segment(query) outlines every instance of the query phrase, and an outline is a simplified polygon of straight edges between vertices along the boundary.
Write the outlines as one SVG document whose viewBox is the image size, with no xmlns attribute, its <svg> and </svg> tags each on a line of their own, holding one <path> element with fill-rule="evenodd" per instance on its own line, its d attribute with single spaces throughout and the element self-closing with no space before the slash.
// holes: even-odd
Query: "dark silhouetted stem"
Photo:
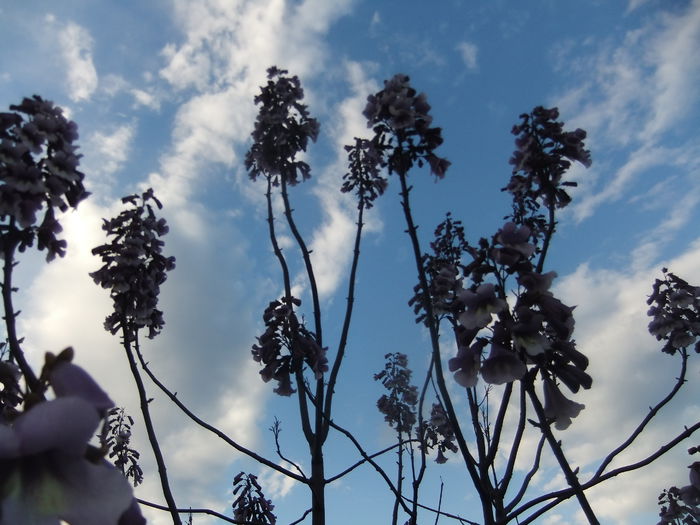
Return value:
<svg viewBox="0 0 700 525">
<path fill-rule="evenodd" d="M 175 501 L 171 491 L 167 475 L 167 468 L 159 444 L 151 417 L 149 407 L 149 401 L 131 346 L 132 337 L 134 346 L 138 350 L 138 332 L 126 319 L 122 319 L 122 327 L 123 345 L 129 362 L 130 368 L 136 384 L 139 396 L 141 409 L 148 437 L 157 463 L 163 494 L 169 508 L 173 521 L 173 525 L 181 525 L 181 522 Z"/>
<path fill-rule="evenodd" d="M 12 301 L 12 295 L 13 291 L 12 282 L 12 273 L 15 265 L 14 258 L 14 253 L 16 246 L 16 242 L 8 242 L 5 248 L 3 256 L 4 258 L 2 292 L 5 315 L 4 317 L 10 354 L 12 358 L 17 364 L 25 379 L 27 388 L 30 392 L 43 397 L 43 390 L 40 383 L 31 367 L 28 363 L 19 343 L 19 339 L 16 332 L 16 315 Z M 15 231 L 12 227 L 10 231 Z"/>
<path fill-rule="evenodd" d="M 571 468 L 564 454 L 559 441 L 557 441 L 552 432 L 543 407 L 534 390 L 534 383 L 530 380 L 526 386 L 526 391 L 531 400 L 539 421 L 541 429 L 544 434 L 546 439 L 566 478 L 568 484 L 572 488 L 581 508 L 586 516 L 590 524 L 594 525 L 598 525 L 599 522 L 585 495 L 580 483 L 576 475 Z"/>
<path fill-rule="evenodd" d="M 490 496 L 484 486 L 476 468 L 477 463 L 469 451 L 447 389 L 442 370 L 438 330 L 432 306 L 427 279 L 422 262 L 422 254 L 417 234 L 417 229 L 413 221 L 409 198 L 410 189 L 407 184 L 406 173 L 398 173 L 401 186 L 402 207 L 407 225 L 407 232 L 410 237 L 419 280 L 423 295 L 422 299 L 426 312 L 426 319 L 431 339 L 433 362 L 435 369 L 435 377 L 448 417 L 453 428 L 458 445 L 474 485 L 479 495 L 486 525 L 493 525 L 493 520 L 490 500 Z"/>
<path fill-rule="evenodd" d="M 324 428 L 324 440 L 327 435 L 330 421 L 332 416 L 332 400 L 334 395 L 334 391 L 343 357 L 344 357 L 354 304 L 354 295 L 356 280 L 356 275 L 360 254 L 360 247 L 363 224 L 364 204 L 361 200 L 359 207 L 353 254 L 348 284 L 348 292 L 344 320 L 338 348 L 328 380 L 324 410 L 325 423 Z"/>
<path fill-rule="evenodd" d="M 268 467 L 295 480 L 306 484 L 308 479 L 280 466 L 276 463 L 242 446 L 232 439 L 222 431 L 209 424 L 197 416 L 182 402 L 178 398 L 176 394 L 172 392 L 154 375 L 137 347 L 136 353 L 142 367 L 149 377 L 167 397 L 191 419 L 197 424 L 216 435 L 225 442 L 236 450 L 248 456 L 259 463 Z"/>
</svg>

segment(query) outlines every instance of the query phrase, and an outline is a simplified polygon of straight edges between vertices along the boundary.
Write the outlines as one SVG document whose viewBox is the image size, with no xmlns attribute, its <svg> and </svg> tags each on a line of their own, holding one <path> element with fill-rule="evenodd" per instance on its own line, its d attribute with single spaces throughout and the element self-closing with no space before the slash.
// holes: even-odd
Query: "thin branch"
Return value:
<svg viewBox="0 0 700 525">
<path fill-rule="evenodd" d="M 306 475 L 304 473 L 302 468 L 296 463 L 290 460 L 283 455 L 281 451 L 281 447 L 279 439 L 279 435 L 281 431 L 281 426 L 279 421 L 275 416 L 274 425 L 269 429 L 273 432 L 277 452 L 278 456 L 284 461 L 288 463 L 294 467 L 300 474 L 300 475 L 306 479 Z"/>
<path fill-rule="evenodd" d="M 553 201 L 548 207 L 548 224 L 544 239 L 543 246 L 536 268 L 536 273 L 542 273 L 549 246 L 553 235 L 556 229 L 555 210 Z"/>
<path fill-rule="evenodd" d="M 477 457 L 482 458 L 487 458 L 487 454 L 484 437 L 484 430 L 480 420 L 479 405 L 475 397 L 473 388 L 468 388 L 467 390 L 469 410 L 470 409 L 471 418 L 477 445 Z M 480 476 L 483 477 L 488 470 L 489 465 L 488 462 L 482 462 L 479 464 Z"/>
<path fill-rule="evenodd" d="M 157 465 L 163 493 L 173 520 L 174 525 L 181 525 L 181 521 L 178 514 L 177 507 L 170 486 L 167 474 L 167 469 L 151 417 L 149 407 L 149 400 L 135 359 L 133 353 L 131 345 L 132 336 L 133 334 L 133 343 L 135 351 L 140 354 L 138 339 L 138 330 L 134 327 L 132 322 L 128 321 L 124 316 L 122 320 L 122 327 L 123 347 L 126 353 L 132 375 L 136 384 L 139 397 L 141 410 L 143 417 L 149 441 L 151 445 Z"/>
<path fill-rule="evenodd" d="M 16 264 L 14 261 L 14 252 L 18 241 L 8 241 L 5 246 L 3 257 L 4 261 L 3 270 L 3 281 L 1 285 L 5 315 L 4 317 L 10 353 L 11 357 L 15 360 L 21 371 L 25 379 L 28 390 L 42 397 L 43 397 L 43 389 L 40 382 L 31 367 L 28 363 L 20 345 L 19 339 L 16 332 L 16 314 L 12 301 L 12 293 L 15 291 L 12 286 L 12 273 Z M 14 227 L 14 218 L 12 218 L 9 227 L 13 232 L 17 231 Z"/>
<path fill-rule="evenodd" d="M 357 468 L 366 463 L 368 463 L 368 459 L 362 458 L 364 459 L 359 460 L 349 467 L 337 474 L 327 479 L 327 483 L 331 483 L 334 481 L 343 477 Z M 413 440 L 408 440 L 404 442 L 391 445 L 377 452 L 367 455 L 367 458 L 372 459 L 381 456 L 402 445 Z M 342 432 L 345 431 L 333 423 L 331 426 Z M 362 451 L 360 451 L 361 455 Z"/>
<path fill-rule="evenodd" d="M 575 473 L 571 468 L 562 450 L 561 443 L 555 439 L 541 403 L 534 390 L 534 382 L 530 380 L 526 386 L 525 384 L 525 389 L 532 403 L 540 423 L 540 427 L 570 486 L 573 489 L 580 506 L 587 518 L 590 524 L 595 525 L 600 524 L 585 494 Z"/>
<path fill-rule="evenodd" d="M 225 515 L 207 508 L 190 508 L 186 509 L 176 508 L 175 511 L 180 514 L 205 514 L 210 515 L 227 522 L 238 525 L 269 525 L 261 522 L 255 522 L 247 520 L 239 520 L 225 516 Z M 170 510 L 168 507 L 142 499 L 137 498 L 137 502 L 143 505 L 160 510 L 166 511 Z"/>
<path fill-rule="evenodd" d="M 291 284 L 288 266 L 286 260 L 278 243 L 276 236 L 274 224 L 274 215 L 272 203 L 272 186 L 271 177 L 266 175 L 267 183 L 266 199 L 267 205 L 267 218 L 270 241 L 272 245 L 274 253 L 278 260 L 282 271 L 285 291 L 285 294 L 287 298 L 291 297 Z"/>
<path fill-rule="evenodd" d="M 308 509 L 307 509 L 299 519 L 295 521 L 290 523 L 290 525 L 297 525 L 303 521 L 312 511 L 312 509 L 310 508 Z"/>
<path fill-rule="evenodd" d="M 418 503 L 417 506 L 422 509 L 427 511 L 432 512 L 441 516 L 459 521 L 461 523 L 465 523 L 468 525 L 481 525 L 477 522 L 475 522 L 457 515 L 453 514 L 437 509 L 431 507 L 423 504 Z M 410 502 L 407 497 L 406 499 Z"/>
<path fill-rule="evenodd" d="M 372 465 L 386 482 L 389 488 L 395 496 L 401 500 L 401 505 L 406 513 L 410 514 L 410 508 L 404 503 L 401 495 L 393 484 L 391 480 L 381 467 L 372 459 L 378 455 L 378 454 L 371 456 L 367 454 L 354 436 L 350 432 L 336 424 L 331 420 L 329 423 L 331 427 L 344 434 L 355 446 L 358 451 L 365 461 Z M 327 480 L 328 484 L 340 476 L 336 476 Z M 396 444 L 385 450 L 382 453 L 397 446 Z M 345 473 L 350 471 L 348 469 Z"/>
<path fill-rule="evenodd" d="M 508 407 L 508 404 L 512 393 L 513 383 L 511 382 L 506 385 L 504 390 L 496 420 L 494 424 L 492 438 L 490 441 L 488 455 L 486 461 L 489 465 L 493 464 L 500 443 L 500 439 Z"/>
<path fill-rule="evenodd" d="M 287 189 L 287 183 L 285 177 L 280 177 L 281 181 L 281 193 L 284 205 L 286 219 L 292 233 L 302 253 L 303 258 L 310 286 L 314 311 L 314 318 L 316 342 L 322 347 L 322 332 L 320 303 L 314 271 L 310 258 L 310 252 L 307 247 L 305 242 L 298 229 L 292 215 L 293 210 L 290 206 Z"/>
<path fill-rule="evenodd" d="M 520 405 L 518 425 L 512 443 L 508 461 L 501 483 L 500 489 L 502 494 L 505 495 L 513 474 L 515 462 L 518 454 L 519 447 L 521 443 L 525 428 L 527 409 L 524 384 L 521 380 L 520 389 Z"/>
<path fill-rule="evenodd" d="M 633 443 L 653 417 L 668 403 L 670 402 L 685 382 L 685 377 L 687 369 L 687 362 L 688 356 L 686 350 L 681 348 L 681 355 L 682 357 L 680 374 L 674 386 L 667 396 L 661 400 L 658 404 L 653 407 L 642 421 L 625 441 L 605 458 L 597 470 L 593 477 L 600 476 L 615 457 Z"/>
<path fill-rule="evenodd" d="M 171 392 L 152 372 L 145 361 L 140 351 L 137 350 L 137 355 L 141 365 L 144 370 L 151 379 L 169 399 L 196 423 L 216 435 L 233 448 L 262 464 L 287 476 L 297 481 L 308 484 L 307 479 L 289 470 L 282 467 L 275 463 L 240 445 L 223 432 L 215 427 L 207 423 L 198 417 L 183 403 L 178 399 L 176 393 Z"/>
<path fill-rule="evenodd" d="M 538 472 L 543 448 L 545 440 L 544 434 L 542 434 L 538 443 L 534 460 L 533 461 L 533 465 L 524 478 L 520 488 L 518 492 L 510 503 L 506 505 L 504 510 L 508 512 L 514 508 L 522 499 L 534 475 Z"/>
<path fill-rule="evenodd" d="M 287 263 L 277 240 L 274 223 L 274 214 L 272 202 L 272 176 L 266 175 L 267 187 L 266 194 L 268 231 L 273 250 L 279 262 L 283 276 L 285 295 L 288 301 L 288 306 L 292 308 L 291 299 L 291 282 L 290 275 Z M 300 408 L 300 416 L 302 429 L 305 437 L 308 443 L 312 442 L 314 438 L 310 423 L 308 412 L 308 408 L 304 397 L 301 393 L 297 395 Z M 296 374 L 296 379 L 298 392 L 303 383 L 303 377 L 300 381 L 300 374 Z"/>
<path fill-rule="evenodd" d="M 439 495 L 437 512 L 436 513 L 434 525 L 438 525 L 440 515 L 442 500 L 443 496 L 444 484 L 443 480 L 441 479 Z"/>
<path fill-rule="evenodd" d="M 332 414 L 332 402 L 335 386 L 340 368 L 345 352 L 354 303 L 354 294 L 356 282 L 356 275 L 360 254 L 360 248 L 363 223 L 364 203 L 361 199 L 359 207 L 353 254 L 348 284 L 348 291 L 344 321 L 337 352 L 328 380 L 324 410 L 324 416 L 326 421 L 323 432 L 324 440 L 327 435 L 329 426 L 327 422 L 331 420 Z"/>
<path fill-rule="evenodd" d="M 456 439 L 473 484 L 477 491 L 483 508 L 485 520 L 491 515 L 488 492 L 482 485 L 482 481 L 476 469 L 477 463 L 468 448 L 446 386 L 442 369 L 438 330 L 436 324 L 429 291 L 428 282 L 422 262 L 422 256 L 416 228 L 412 216 L 409 199 L 410 189 L 407 184 L 406 173 L 398 172 L 401 188 L 402 206 L 407 226 L 407 232 L 411 241 L 413 253 L 423 297 L 422 301 L 426 310 L 426 318 L 431 340 L 433 360 L 435 369 L 435 376 L 439 390 L 443 397 L 443 401 L 449 419 L 452 425 Z"/>
</svg>

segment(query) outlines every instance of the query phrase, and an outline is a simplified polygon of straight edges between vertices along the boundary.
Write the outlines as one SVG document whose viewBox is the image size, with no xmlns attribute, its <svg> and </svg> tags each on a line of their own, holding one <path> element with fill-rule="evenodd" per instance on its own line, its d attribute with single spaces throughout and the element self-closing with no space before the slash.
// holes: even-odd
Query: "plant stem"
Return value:
<svg viewBox="0 0 700 525">
<path fill-rule="evenodd" d="M 133 353 L 131 345 L 132 333 L 133 335 L 133 343 L 138 352 L 139 345 L 138 340 L 138 331 L 124 318 L 122 324 L 123 346 L 127 356 L 132 374 L 136 383 L 140 401 L 141 409 L 148 436 L 156 461 L 161 482 L 164 497 L 168 505 L 173 521 L 173 525 L 181 525 L 176 503 L 171 491 L 167 475 L 167 470 L 150 414 L 149 405 L 149 400 L 135 359 Z"/>
</svg>

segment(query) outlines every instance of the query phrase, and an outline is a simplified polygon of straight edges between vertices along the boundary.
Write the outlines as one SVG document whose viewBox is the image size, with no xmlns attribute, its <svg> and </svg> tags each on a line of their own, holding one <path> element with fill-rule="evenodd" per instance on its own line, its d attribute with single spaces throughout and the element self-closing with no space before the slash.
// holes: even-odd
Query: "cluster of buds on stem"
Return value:
<svg viewBox="0 0 700 525">
<path fill-rule="evenodd" d="M 321 347 L 317 342 L 315 336 L 299 320 L 294 310 L 294 306 L 300 306 L 301 301 L 293 296 L 270 302 L 263 315 L 263 320 L 267 330 L 257 338 L 258 343 L 252 346 L 252 354 L 255 361 L 265 365 L 259 374 L 266 383 L 273 378 L 279 384 L 273 391 L 281 396 L 290 396 L 296 391 L 292 386 L 291 377 L 298 372 L 302 371 L 304 364 L 308 365 L 317 380 L 328 370 L 328 362 L 326 356 L 326 349 Z"/>
<path fill-rule="evenodd" d="M 83 185 L 84 174 L 78 170 L 80 156 L 74 143 L 78 139 L 77 125 L 64 117 L 62 109 L 36 95 L 31 98 L 25 98 L 21 104 L 9 106 L 12 112 L 0 113 L 0 209 L 0 256 L 5 257 L 17 247 L 21 251 L 32 246 L 36 238 L 39 250 L 46 249 L 48 261 L 65 254 L 66 242 L 57 238 L 62 229 L 56 217 L 56 208 L 62 212 L 76 207 L 88 194 Z"/>
<path fill-rule="evenodd" d="M 175 257 L 161 255 L 164 243 L 161 239 L 169 230 L 165 219 L 156 216 L 153 206 L 161 209 L 162 205 L 150 188 L 142 194 L 123 197 L 122 202 L 131 206 L 110 220 L 104 220 L 103 230 L 112 238 L 110 242 L 93 249 L 92 253 L 99 256 L 104 265 L 90 275 L 96 283 L 109 291 L 114 304 L 114 311 L 105 319 L 105 329 L 114 335 L 121 329 L 129 341 L 134 340 L 137 330 L 147 327 L 149 339 L 155 337 L 164 327 L 163 313 L 157 307 L 160 288 L 167 278 L 167 272 L 175 268 Z"/>
</svg>

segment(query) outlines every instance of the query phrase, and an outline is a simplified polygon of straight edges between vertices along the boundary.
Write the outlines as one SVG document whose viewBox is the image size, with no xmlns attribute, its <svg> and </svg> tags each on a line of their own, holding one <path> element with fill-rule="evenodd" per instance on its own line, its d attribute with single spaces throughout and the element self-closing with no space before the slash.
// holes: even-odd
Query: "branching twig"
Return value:
<svg viewBox="0 0 700 525">
<path fill-rule="evenodd" d="M 157 465 L 163 493 L 173 520 L 174 525 L 180 525 L 181 523 L 174 498 L 171 490 L 167 474 L 167 469 L 150 414 L 149 405 L 149 400 L 135 359 L 133 353 L 130 341 L 133 340 L 134 350 L 140 355 L 137 330 L 126 318 L 122 320 L 122 329 L 123 345 L 129 364 L 132 375 L 136 384 L 139 397 L 141 410 L 143 417 L 149 441 L 151 445 Z"/>
<path fill-rule="evenodd" d="M 307 484 L 307 479 L 289 470 L 284 468 L 273 462 L 244 447 L 233 440 L 222 431 L 204 421 L 198 417 L 183 403 L 178 399 L 176 393 L 171 392 L 152 372 L 145 361 L 141 353 L 137 349 L 137 356 L 143 369 L 151 379 L 171 401 L 196 423 L 216 435 L 233 448 L 262 464 L 271 468 L 295 480 Z"/>
<path fill-rule="evenodd" d="M 684 383 L 687 369 L 687 362 L 688 356 L 685 350 L 681 349 L 680 353 L 682 358 L 680 374 L 674 386 L 667 396 L 661 400 L 658 404 L 651 408 L 646 416 L 625 441 L 605 458 L 596 471 L 594 478 L 600 476 L 615 457 L 633 443 L 653 417 L 669 402 L 673 399 Z"/>
</svg>

